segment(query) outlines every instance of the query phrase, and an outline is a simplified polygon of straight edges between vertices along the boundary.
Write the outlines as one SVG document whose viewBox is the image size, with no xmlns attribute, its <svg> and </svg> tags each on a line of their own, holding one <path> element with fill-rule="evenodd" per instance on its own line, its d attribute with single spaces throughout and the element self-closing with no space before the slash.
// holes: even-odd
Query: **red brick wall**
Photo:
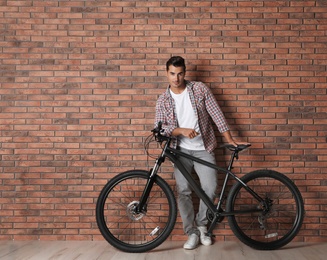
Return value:
<svg viewBox="0 0 327 260">
<path fill-rule="evenodd" d="M 326 181 L 327 173 L 326 115 L 327 5 L 325 0 L 309 1 L 242 1 L 36 1 L 0 0 L 0 226 L 0 239 L 83 240 L 101 239 L 95 220 L 95 204 L 98 193 L 109 178 L 122 171 L 135 168 L 147 169 L 146 157 L 143 150 L 143 142 L 152 127 L 156 98 L 166 89 L 165 62 L 172 55 L 182 55 L 187 59 L 188 79 L 203 81 L 212 89 L 224 111 L 235 137 L 239 140 L 251 142 L 253 146 L 241 159 L 235 172 L 245 173 L 258 168 L 277 169 L 292 178 L 301 190 L 306 204 L 306 219 L 297 241 L 326 241 L 327 233 Z M 217 240 L 233 239 L 228 224 L 223 224 L 216 230 Z M 173 233 L 172 239 L 185 239 L 179 222 Z M 226 158 L 217 150 L 218 163 L 223 165 Z M 165 171 L 172 171 L 168 163 Z M 167 180 L 172 174 L 165 174 Z"/>
</svg>

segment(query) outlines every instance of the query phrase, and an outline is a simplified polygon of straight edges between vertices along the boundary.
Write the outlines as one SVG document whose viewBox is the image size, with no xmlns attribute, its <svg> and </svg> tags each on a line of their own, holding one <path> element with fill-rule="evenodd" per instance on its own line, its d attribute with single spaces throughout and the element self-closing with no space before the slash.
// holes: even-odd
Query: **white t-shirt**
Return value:
<svg viewBox="0 0 327 260">
<path fill-rule="evenodd" d="M 198 119 L 193 109 L 187 88 L 180 94 L 175 94 L 170 90 L 171 95 L 175 102 L 176 111 L 177 119 L 179 127 L 184 128 L 188 128 L 195 129 L 195 131 L 199 133 L 196 137 L 192 139 L 182 136 L 178 137 L 180 147 L 191 150 L 205 150 L 203 140 L 200 131 L 198 123 Z"/>
</svg>

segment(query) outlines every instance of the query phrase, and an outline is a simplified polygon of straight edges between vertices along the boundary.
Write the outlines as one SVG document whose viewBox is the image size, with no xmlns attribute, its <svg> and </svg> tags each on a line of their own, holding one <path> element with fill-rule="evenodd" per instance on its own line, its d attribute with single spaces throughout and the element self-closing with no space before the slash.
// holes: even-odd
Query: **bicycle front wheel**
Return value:
<svg viewBox="0 0 327 260">
<path fill-rule="evenodd" d="M 277 249 L 287 244 L 296 236 L 300 229 L 304 218 L 304 207 L 302 197 L 298 189 L 292 181 L 284 175 L 275 171 L 267 170 L 260 170 L 249 173 L 240 179 L 256 193 L 264 199 L 264 203 L 259 203 L 245 188 L 240 182 L 236 183 L 232 188 L 227 198 L 226 207 L 226 212 L 241 211 L 245 211 L 253 209 L 262 209 L 256 212 L 233 215 L 228 217 L 228 221 L 231 228 L 236 237 L 245 244 L 253 248 L 261 250 L 270 250 Z"/>
<path fill-rule="evenodd" d="M 155 177 L 154 183 L 144 208 L 140 213 L 136 210 L 141 196 L 145 188 L 149 176 L 149 172 L 138 170 L 133 170 L 119 174 L 108 182 L 102 190 L 99 196 L 96 207 L 96 218 L 99 229 L 104 238 L 113 246 L 122 251 L 133 253 L 138 253 L 148 251 L 160 245 L 170 234 L 175 224 L 177 213 L 176 201 L 173 192 L 167 183 L 159 176 Z"/>
</svg>

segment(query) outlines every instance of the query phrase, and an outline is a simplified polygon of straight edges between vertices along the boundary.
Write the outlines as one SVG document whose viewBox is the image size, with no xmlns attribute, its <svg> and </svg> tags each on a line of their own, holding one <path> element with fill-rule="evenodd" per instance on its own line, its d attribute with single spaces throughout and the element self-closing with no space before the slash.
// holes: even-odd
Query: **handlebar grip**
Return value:
<svg viewBox="0 0 327 260">
<path fill-rule="evenodd" d="M 154 133 L 159 133 L 159 135 L 162 129 L 162 123 L 163 122 L 159 121 L 157 127 L 156 127 L 152 130 L 150 131 Z"/>
</svg>

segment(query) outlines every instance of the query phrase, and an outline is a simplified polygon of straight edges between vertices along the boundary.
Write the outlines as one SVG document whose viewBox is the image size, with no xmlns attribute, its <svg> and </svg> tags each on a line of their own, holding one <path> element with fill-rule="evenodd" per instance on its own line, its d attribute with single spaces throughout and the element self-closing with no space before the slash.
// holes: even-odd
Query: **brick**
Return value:
<svg viewBox="0 0 327 260">
<path fill-rule="evenodd" d="M 157 97 L 167 88 L 165 61 L 172 55 L 182 55 L 187 59 L 188 78 L 205 82 L 212 90 L 223 110 L 234 135 L 240 140 L 253 143 L 249 153 L 241 156 L 235 171 L 242 174 L 255 169 L 268 167 L 288 174 L 299 187 L 306 202 L 306 211 L 309 218 L 295 241 L 323 241 L 327 235 L 325 221 L 321 216 L 321 199 L 325 197 L 326 161 L 326 49 L 326 5 L 321 1 L 280 1 L 180 1 L 176 2 L 142 1 L 68 1 L 31 1 L 7 1 L 6 5 L 0 6 L 0 43 L 2 64 L 0 68 L 0 157 L 0 200 L 5 218 L 3 222 L 1 239 L 82 240 L 103 240 L 94 222 L 94 201 L 107 179 L 124 170 L 149 167 L 143 148 L 143 141 L 153 126 L 154 110 Z M 236 238 L 225 224 L 216 236 L 219 241 L 229 241 Z M 169 240 L 185 240 L 180 217 Z M 171 167 L 165 165 L 161 168 L 166 180 L 175 188 Z M 217 162 L 223 166 L 228 157 L 217 150 Z M 217 132 L 217 142 L 223 141 Z"/>
</svg>

